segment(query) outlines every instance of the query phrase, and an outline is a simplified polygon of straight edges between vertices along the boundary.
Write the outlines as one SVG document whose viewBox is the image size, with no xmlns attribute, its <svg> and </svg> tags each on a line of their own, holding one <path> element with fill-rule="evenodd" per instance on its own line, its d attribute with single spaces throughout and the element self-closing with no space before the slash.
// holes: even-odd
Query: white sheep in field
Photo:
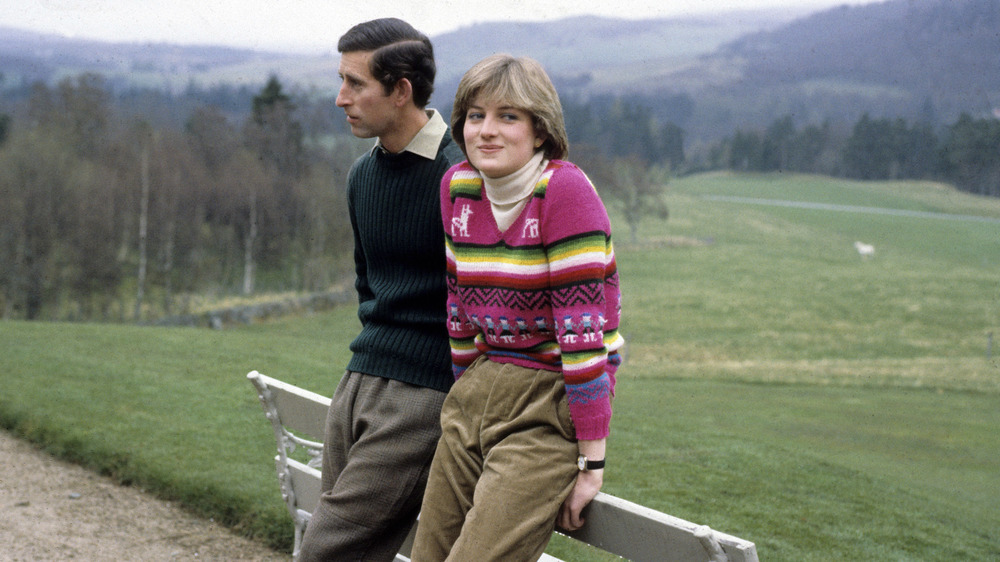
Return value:
<svg viewBox="0 0 1000 562">
<path fill-rule="evenodd" d="M 868 258 L 874 256 L 875 250 L 873 245 L 864 243 L 859 241 L 855 241 L 854 245 L 859 255 L 863 258 Z"/>
</svg>

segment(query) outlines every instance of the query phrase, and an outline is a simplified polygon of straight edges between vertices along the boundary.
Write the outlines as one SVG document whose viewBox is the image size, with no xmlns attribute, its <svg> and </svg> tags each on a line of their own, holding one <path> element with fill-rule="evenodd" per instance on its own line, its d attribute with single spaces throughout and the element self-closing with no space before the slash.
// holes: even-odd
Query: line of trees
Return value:
<svg viewBox="0 0 1000 562">
<path fill-rule="evenodd" d="M 191 294 L 253 293 L 260 286 L 269 290 L 324 290 L 345 273 L 343 263 L 351 242 L 345 206 L 344 175 L 358 149 L 355 143 L 308 143 L 296 118 L 296 107 L 274 77 L 255 98 L 246 120 L 238 125 L 214 107 L 204 106 L 193 111 L 182 128 L 155 127 L 142 118 L 122 116 L 99 75 L 80 75 L 51 87 L 36 83 L 29 98 L 0 123 L 0 308 L 3 317 L 126 320 L 184 312 Z"/>
<path fill-rule="evenodd" d="M 797 130 L 790 115 L 776 120 L 763 131 L 739 131 L 714 147 L 709 157 L 709 167 L 764 172 L 781 170 L 838 176 L 866 180 L 901 179 L 934 179 L 954 184 L 959 189 L 977 194 L 1000 197 L 1000 118 L 974 118 L 967 114 L 962 114 L 955 123 L 938 132 L 922 121 L 911 125 L 902 119 L 874 118 L 865 113 L 848 132 L 828 124 L 809 125 Z"/>
<path fill-rule="evenodd" d="M 273 76 L 253 98 L 240 91 L 237 98 L 250 102 L 244 112 L 233 114 L 231 100 L 199 105 L 206 93 L 190 89 L 177 98 L 131 90 L 117 92 L 97 74 L 84 74 L 49 86 L 39 83 L 13 101 L 13 116 L 0 113 L 0 314 L 4 318 L 136 321 L 189 312 L 192 296 L 297 290 L 318 292 L 351 275 L 351 242 L 344 187 L 348 167 L 368 143 L 351 138 L 331 100 L 287 93 Z M 659 124 L 643 104 L 608 98 L 590 104 L 567 102 L 567 119 L 573 134 L 574 158 L 591 174 L 608 202 L 622 210 L 634 241 L 639 223 L 645 216 L 667 217 L 663 194 L 671 170 L 683 164 L 683 130 L 670 123 Z M 180 107 L 190 112 L 186 119 L 176 119 Z"/>
<path fill-rule="evenodd" d="M 101 77 L 89 73 L 49 86 L 39 83 L 16 99 L 6 99 L 10 113 L 0 112 L 0 315 L 5 318 L 136 320 L 188 312 L 191 296 L 283 291 L 320 291 L 351 275 L 351 240 L 344 185 L 349 164 L 371 143 L 351 137 L 332 101 L 319 95 L 287 93 L 273 76 L 256 94 L 238 93 L 246 108 L 234 114 L 232 99 L 218 105 L 197 102 L 198 91 L 186 91 L 177 99 L 128 91 L 114 94 Z M 621 211 L 634 242 L 643 217 L 667 218 L 664 192 L 671 176 L 704 169 L 783 170 L 865 179 L 929 178 L 947 181 L 973 193 L 1000 196 L 1000 120 L 966 116 L 940 131 L 925 124 L 864 116 L 852 127 L 827 123 L 797 128 L 791 115 L 778 119 L 763 131 L 738 131 L 717 144 L 686 156 L 683 129 L 670 121 L 662 121 L 639 99 L 610 98 L 563 101 L 573 160 L 591 176 L 609 205 Z"/>
</svg>

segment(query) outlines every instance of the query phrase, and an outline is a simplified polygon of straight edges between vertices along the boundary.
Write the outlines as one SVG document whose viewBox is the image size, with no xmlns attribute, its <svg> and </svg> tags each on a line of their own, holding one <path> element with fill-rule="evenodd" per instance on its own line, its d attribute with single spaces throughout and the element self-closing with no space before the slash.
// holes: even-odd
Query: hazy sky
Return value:
<svg viewBox="0 0 1000 562">
<path fill-rule="evenodd" d="M 692 15 L 729 10 L 781 7 L 821 9 L 838 5 L 870 3 L 874 0 L 505 0 L 3 0 L 0 6 L 0 25 L 60 34 L 73 37 L 120 41 L 147 41 L 192 44 L 215 44 L 264 49 L 328 51 L 341 34 L 356 23 L 378 17 L 393 16 L 403 18 L 430 36 L 479 22 L 545 20 L 583 14 L 631 18 L 654 18 Z"/>
</svg>

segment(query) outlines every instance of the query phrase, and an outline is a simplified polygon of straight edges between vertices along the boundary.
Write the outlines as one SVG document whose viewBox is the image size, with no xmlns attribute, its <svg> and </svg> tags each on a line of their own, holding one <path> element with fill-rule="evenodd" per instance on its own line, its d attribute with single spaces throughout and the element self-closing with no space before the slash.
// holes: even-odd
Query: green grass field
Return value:
<svg viewBox="0 0 1000 562">
<path fill-rule="evenodd" d="M 1000 554 L 1000 348 L 989 349 L 990 334 L 1000 341 L 1000 222 L 900 216 L 718 201 L 708 195 L 849 205 L 1000 218 L 1000 201 L 981 199 L 926 183 L 859 183 L 803 176 L 714 174 L 676 180 L 669 186 L 670 221 L 642 223 L 640 244 L 618 243 L 628 345 L 619 380 L 605 491 L 755 542 L 762 560 L 996 560 Z M 325 394 L 331 393 L 347 360 L 347 344 L 358 329 L 353 310 L 348 307 L 328 313 L 221 331 L 103 325 L 0 322 L 0 423 L 58 454 L 156 492 L 283 549 L 290 549 L 292 531 L 273 476 L 273 437 L 245 375 L 251 368 Z M 602 559 L 556 540 L 549 551 L 570 560 Z M 875 258 L 862 260 L 852 246 L 856 239 L 876 246 Z"/>
</svg>

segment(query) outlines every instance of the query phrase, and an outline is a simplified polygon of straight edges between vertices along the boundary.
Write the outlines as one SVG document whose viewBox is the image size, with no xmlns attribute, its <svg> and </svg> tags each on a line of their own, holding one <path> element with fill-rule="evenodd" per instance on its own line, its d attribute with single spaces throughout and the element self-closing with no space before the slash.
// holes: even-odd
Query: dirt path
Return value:
<svg viewBox="0 0 1000 562">
<path fill-rule="evenodd" d="M 136 488 L 124 487 L 75 465 L 58 460 L 5 432 L 0 430 L 0 561 L 21 562 L 73 560 L 86 561 L 204 561 L 208 560 L 245 561 L 291 561 L 290 555 L 273 551 L 262 545 L 238 536 L 225 528 L 187 513 L 174 504 L 156 499 Z"/>
</svg>

